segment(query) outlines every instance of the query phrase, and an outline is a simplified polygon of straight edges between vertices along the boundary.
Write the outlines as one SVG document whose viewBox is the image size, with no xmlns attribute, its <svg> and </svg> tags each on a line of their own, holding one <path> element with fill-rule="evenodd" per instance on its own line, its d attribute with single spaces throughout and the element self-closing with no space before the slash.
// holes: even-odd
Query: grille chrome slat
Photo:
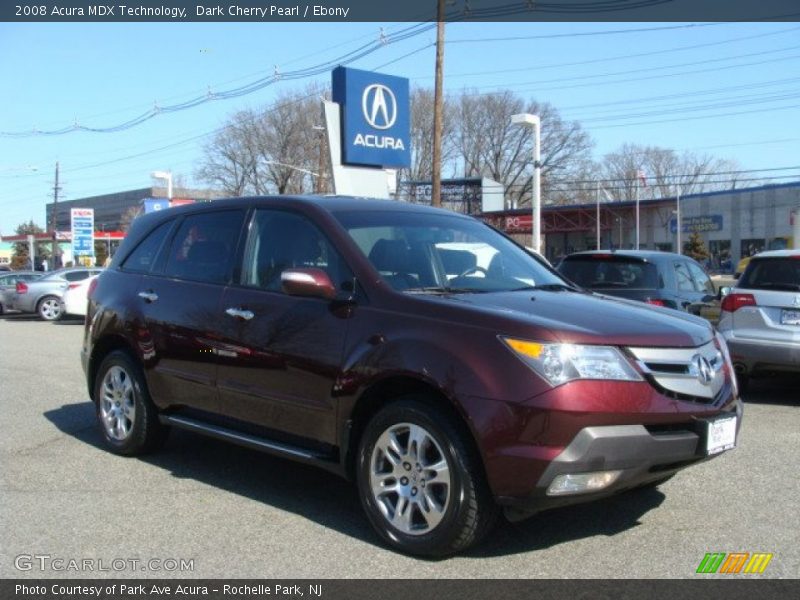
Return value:
<svg viewBox="0 0 800 600">
<path fill-rule="evenodd" d="M 696 348 L 627 348 L 636 359 L 641 369 L 659 385 L 666 390 L 685 396 L 695 397 L 707 402 L 714 399 L 724 384 L 723 357 L 712 341 Z"/>
</svg>

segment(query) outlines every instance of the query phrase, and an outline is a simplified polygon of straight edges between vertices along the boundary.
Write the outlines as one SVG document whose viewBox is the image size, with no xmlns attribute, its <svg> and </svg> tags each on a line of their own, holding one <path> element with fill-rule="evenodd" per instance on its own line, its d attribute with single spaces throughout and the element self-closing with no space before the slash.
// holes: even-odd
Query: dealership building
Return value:
<svg viewBox="0 0 800 600">
<path fill-rule="evenodd" d="M 735 264 L 742 258 L 764 250 L 792 247 L 800 219 L 800 182 L 688 195 L 680 197 L 681 231 L 681 245 L 685 243 L 693 232 L 698 232 L 712 256 L 710 266 L 723 269 Z M 598 205 L 592 204 L 544 206 L 542 212 L 543 249 L 548 259 L 553 260 L 572 252 L 597 248 Z M 677 221 L 678 199 L 674 197 L 639 202 L 639 248 L 677 252 Z M 636 244 L 636 202 L 600 202 L 600 249 L 632 249 Z M 532 215 L 529 208 L 483 213 L 483 219 L 530 247 Z"/>
</svg>

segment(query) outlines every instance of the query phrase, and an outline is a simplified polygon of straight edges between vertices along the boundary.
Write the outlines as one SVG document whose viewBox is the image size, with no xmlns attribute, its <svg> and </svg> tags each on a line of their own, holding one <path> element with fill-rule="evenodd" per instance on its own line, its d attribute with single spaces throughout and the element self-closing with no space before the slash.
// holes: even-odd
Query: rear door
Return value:
<svg viewBox="0 0 800 600">
<path fill-rule="evenodd" d="M 142 342 L 151 358 L 146 373 L 154 401 L 161 406 L 184 406 L 217 413 L 219 407 L 216 389 L 216 355 L 222 321 L 220 307 L 223 290 L 228 282 L 245 214 L 244 210 L 233 209 L 190 214 L 181 221 L 154 271 L 144 274 L 138 284 L 136 301 L 143 318 Z"/>
<path fill-rule="evenodd" d="M 219 350 L 218 384 L 222 412 L 227 416 L 269 429 L 274 432 L 332 445 L 337 445 L 334 394 L 334 388 L 340 369 L 348 324 L 354 309 L 346 303 L 317 298 L 289 296 L 282 290 L 280 277 L 283 270 L 296 267 L 315 267 L 325 271 L 339 290 L 352 285 L 352 273 L 326 236 L 303 213 L 264 208 L 253 211 L 239 279 L 226 289 L 217 314 L 223 343 Z"/>
<path fill-rule="evenodd" d="M 732 313 L 733 324 L 737 338 L 746 338 L 779 343 L 797 343 L 800 338 L 800 256 L 753 258 L 741 278 L 735 292 L 750 294 L 755 298 L 755 306 L 745 306 Z"/>
</svg>

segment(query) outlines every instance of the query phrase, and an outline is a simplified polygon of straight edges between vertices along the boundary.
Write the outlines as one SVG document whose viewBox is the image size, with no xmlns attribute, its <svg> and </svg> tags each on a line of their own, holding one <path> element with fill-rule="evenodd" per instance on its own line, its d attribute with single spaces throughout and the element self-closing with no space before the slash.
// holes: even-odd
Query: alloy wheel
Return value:
<svg viewBox="0 0 800 600">
<path fill-rule="evenodd" d="M 116 365 L 107 370 L 102 382 L 102 394 L 100 400 L 100 415 L 105 431 L 110 438 L 120 441 L 125 440 L 132 431 L 136 415 L 135 392 L 133 380 L 126 370 Z"/>
<path fill-rule="evenodd" d="M 407 535 L 422 535 L 432 532 L 442 520 L 450 502 L 452 484 L 449 463 L 440 445 L 426 429 L 418 425 L 409 423 L 399 423 L 388 428 L 379 436 L 372 451 L 369 473 L 369 481 L 373 497 L 383 516 L 394 527 Z"/>
</svg>

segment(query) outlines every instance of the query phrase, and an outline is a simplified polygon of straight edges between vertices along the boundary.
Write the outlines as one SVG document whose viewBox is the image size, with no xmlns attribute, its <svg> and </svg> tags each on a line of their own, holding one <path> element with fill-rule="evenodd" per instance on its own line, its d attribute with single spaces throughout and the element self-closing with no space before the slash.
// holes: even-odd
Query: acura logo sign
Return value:
<svg viewBox="0 0 800 600">
<path fill-rule="evenodd" d="M 707 386 L 713 381 L 714 373 L 712 366 L 706 358 L 698 354 L 697 354 L 692 357 L 690 365 L 690 374 L 695 375 L 700 383 Z"/>
<path fill-rule="evenodd" d="M 380 84 L 373 84 L 365 87 L 362 97 L 362 108 L 363 114 L 368 124 L 374 128 L 383 130 L 391 128 L 394 124 L 397 118 L 397 102 L 394 94 L 387 86 Z"/>
</svg>

